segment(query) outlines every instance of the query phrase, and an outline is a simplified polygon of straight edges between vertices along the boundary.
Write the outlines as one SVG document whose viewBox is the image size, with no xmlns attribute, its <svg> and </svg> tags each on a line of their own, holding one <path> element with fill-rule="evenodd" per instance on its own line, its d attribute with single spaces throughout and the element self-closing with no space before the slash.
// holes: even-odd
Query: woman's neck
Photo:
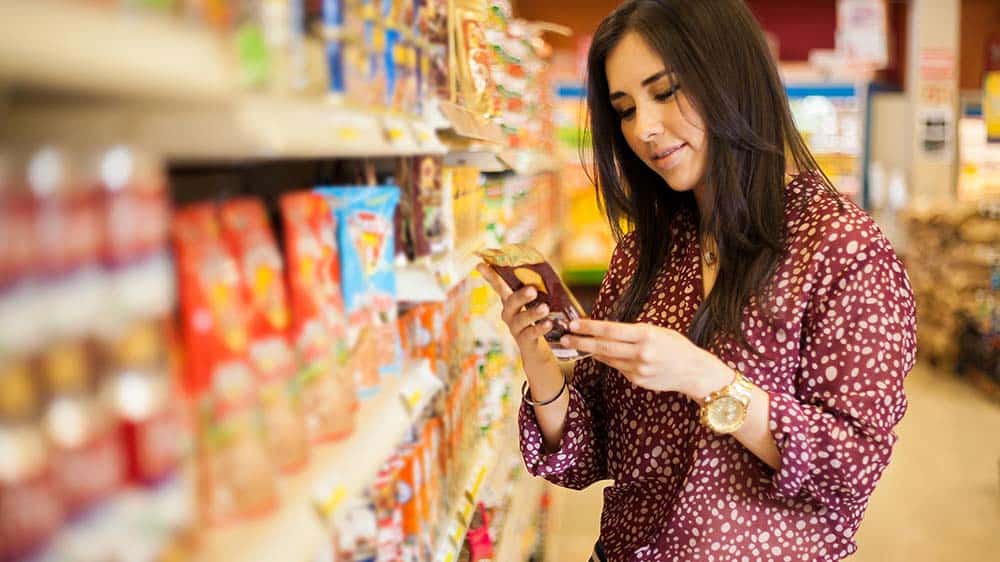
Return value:
<svg viewBox="0 0 1000 562">
<path fill-rule="evenodd" d="M 703 231 L 705 226 L 709 223 L 709 219 L 714 211 L 714 190 L 703 184 L 697 186 L 693 189 L 693 193 L 699 213 L 700 227 Z"/>
</svg>

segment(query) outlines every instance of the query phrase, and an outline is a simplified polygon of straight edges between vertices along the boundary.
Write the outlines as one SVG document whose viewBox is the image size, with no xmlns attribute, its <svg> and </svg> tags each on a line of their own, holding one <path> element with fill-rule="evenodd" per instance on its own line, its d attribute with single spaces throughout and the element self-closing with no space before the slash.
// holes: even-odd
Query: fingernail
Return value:
<svg viewBox="0 0 1000 562">
<path fill-rule="evenodd" d="M 580 327 L 580 325 L 578 321 L 575 320 L 570 322 L 569 327 L 571 331 L 577 331 Z"/>
<path fill-rule="evenodd" d="M 543 315 L 547 315 L 549 311 L 548 306 L 544 304 L 543 304 L 538 307 L 539 315 L 541 316 Z"/>
<path fill-rule="evenodd" d="M 564 336 L 560 340 L 560 344 L 565 347 L 568 347 L 569 345 L 569 338 Z"/>
<path fill-rule="evenodd" d="M 526 292 L 526 296 L 529 298 L 535 298 L 537 295 L 537 291 L 533 288 L 529 288 Z"/>
</svg>

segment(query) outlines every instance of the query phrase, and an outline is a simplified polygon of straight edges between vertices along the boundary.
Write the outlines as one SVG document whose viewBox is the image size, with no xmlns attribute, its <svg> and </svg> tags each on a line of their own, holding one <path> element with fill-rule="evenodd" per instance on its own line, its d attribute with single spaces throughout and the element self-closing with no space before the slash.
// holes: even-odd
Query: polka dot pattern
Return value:
<svg viewBox="0 0 1000 562">
<path fill-rule="evenodd" d="M 915 361 L 915 309 L 909 280 L 893 249 L 868 215 L 851 203 L 822 189 L 812 174 L 795 177 L 786 190 L 786 251 L 764 297 L 751 299 L 743 312 L 742 332 L 759 353 L 749 352 L 730 338 L 718 338 L 708 349 L 770 394 L 770 428 L 781 455 L 781 470 L 772 470 L 731 437 L 716 435 L 699 424 L 697 404 L 680 394 L 637 388 L 617 372 L 590 359 L 576 363 L 563 439 L 557 452 L 545 452 L 533 408 L 522 403 L 520 414 L 521 449 L 528 471 L 562 486 L 581 489 L 599 480 L 614 479 L 615 485 L 606 489 L 600 536 L 611 561 L 721 560 L 834 561 L 854 553 L 854 538 L 872 491 L 889 461 L 895 438 L 892 430 L 907 410 L 902 381 Z M 682 212 L 672 226 L 675 243 L 638 320 L 686 332 L 701 301 L 700 251 L 693 212 Z M 628 235 L 618 244 L 595 304 L 594 318 L 607 318 L 615 300 L 624 291 L 636 266 L 636 242 Z"/>
</svg>

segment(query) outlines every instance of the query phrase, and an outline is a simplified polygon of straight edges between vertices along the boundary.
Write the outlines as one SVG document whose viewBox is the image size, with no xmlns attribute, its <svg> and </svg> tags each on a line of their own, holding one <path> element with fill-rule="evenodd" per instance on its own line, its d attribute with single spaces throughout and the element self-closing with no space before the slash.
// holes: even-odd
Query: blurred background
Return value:
<svg viewBox="0 0 1000 562">
<path fill-rule="evenodd" d="M 598 533 L 602 484 L 581 492 L 561 490 L 526 475 L 517 449 L 515 419 L 521 377 L 512 343 L 497 322 L 497 301 L 473 271 L 479 249 L 523 241 L 540 250 L 589 309 L 615 245 L 586 172 L 584 61 L 593 29 L 617 2 L 589 0 L 0 0 L 0 561 L 101 561 L 248 560 L 331 561 L 586 560 Z M 995 0 L 747 0 L 770 40 L 798 126 L 835 186 L 873 215 L 905 261 L 918 298 L 920 362 L 907 381 L 910 410 L 898 428 L 900 440 L 857 538 L 861 561 L 993 560 L 1000 549 L 1000 44 L 1000 3 Z"/>
</svg>

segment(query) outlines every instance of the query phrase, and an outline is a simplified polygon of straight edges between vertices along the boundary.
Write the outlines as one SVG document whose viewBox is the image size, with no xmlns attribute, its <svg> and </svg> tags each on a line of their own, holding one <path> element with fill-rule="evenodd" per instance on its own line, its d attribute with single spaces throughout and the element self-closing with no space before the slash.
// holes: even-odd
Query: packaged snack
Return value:
<svg viewBox="0 0 1000 562">
<path fill-rule="evenodd" d="M 298 379 L 309 435 L 313 441 L 346 437 L 353 431 L 356 406 L 355 375 L 348 355 L 346 321 L 341 288 L 340 261 L 335 237 L 334 218 L 324 197 L 311 192 L 298 192 L 285 195 L 280 202 L 284 228 L 284 239 L 288 264 L 287 272 L 292 313 L 292 338 L 301 362 L 301 370 Z"/>
<path fill-rule="evenodd" d="M 451 18 L 457 43 L 457 54 L 458 74 L 451 79 L 457 79 L 457 91 L 462 105 L 474 112 L 483 115 L 492 115 L 496 111 L 494 98 L 495 84 L 492 74 L 492 53 L 486 41 L 485 33 L 486 7 L 479 2 L 467 0 L 456 2 Z"/>
<path fill-rule="evenodd" d="M 406 559 L 421 559 L 423 554 L 430 549 L 425 539 L 429 536 L 427 525 L 427 521 L 424 517 L 425 486 L 424 461 L 424 449 L 418 441 L 405 447 L 402 456 L 404 461 L 399 474 L 398 499 L 402 510 L 403 549 L 406 554 Z"/>
<path fill-rule="evenodd" d="M 0 442 L 7 444 L 0 458 L 0 531 L 0 560 L 24 560 L 48 540 L 58 529 L 62 521 L 63 512 L 57 488 L 51 472 L 51 460 L 41 418 L 41 390 L 33 379 L 27 354 L 14 354 L 7 341 L 3 341 L 4 354 L 0 356 Z"/>
<path fill-rule="evenodd" d="M 277 502 L 275 473 L 266 444 L 263 424 L 260 419 L 254 377 L 247 357 L 249 342 L 247 310 L 238 266 L 225 247 L 220 235 L 214 207 L 210 204 L 199 204 L 180 210 L 174 217 L 174 237 L 180 283 L 180 322 L 185 351 L 183 387 L 197 408 L 196 433 L 197 487 L 202 517 L 212 525 L 264 514 L 272 510 Z"/>
<path fill-rule="evenodd" d="M 118 420 L 124 447 L 127 474 L 129 482 L 145 485 L 157 484 L 175 473 L 180 463 L 183 445 L 180 415 L 172 400 L 171 384 L 165 319 L 151 318 L 144 320 L 136 320 L 109 342 L 107 346 L 109 353 L 107 359 L 110 369 L 106 389 Z"/>
<path fill-rule="evenodd" d="M 449 186 L 444 183 L 442 158 L 433 156 L 422 156 L 416 158 L 414 164 L 414 171 L 415 191 L 420 203 L 422 214 L 422 225 L 423 235 L 429 246 L 430 253 L 435 255 L 449 252 L 454 246 L 454 240 L 453 223 L 446 218 L 450 207 L 448 199 L 451 195 Z"/>
<path fill-rule="evenodd" d="M 449 180 L 452 194 L 451 205 L 455 247 L 463 247 L 479 239 L 483 231 L 482 213 L 484 194 L 484 190 L 480 183 L 480 172 L 478 168 L 472 167 L 461 166 L 444 168 L 445 181 Z M 445 192 L 449 191 L 445 186 Z"/>
<path fill-rule="evenodd" d="M 553 328 L 544 337 L 557 359 L 564 360 L 577 359 L 583 357 L 578 351 L 564 347 L 558 342 L 564 334 L 570 333 L 569 324 L 572 320 L 587 317 L 586 313 L 552 267 L 538 251 L 526 244 L 505 245 L 501 248 L 484 250 L 477 253 L 492 269 L 498 273 L 514 292 L 527 285 L 534 286 L 539 296 L 527 307 L 533 307 L 543 303 L 547 305 L 550 311 L 547 317 L 553 324 Z"/>
<path fill-rule="evenodd" d="M 378 520 L 376 514 L 375 505 L 369 493 L 367 497 L 358 498 L 343 507 L 343 516 L 336 524 L 333 535 L 334 549 L 337 561 L 352 562 L 375 562 L 378 558 Z"/>
<path fill-rule="evenodd" d="M 448 4 L 447 0 L 415 0 L 418 4 L 415 15 L 417 22 L 416 27 L 422 48 L 419 57 L 420 61 L 419 98 L 423 101 L 431 99 L 450 100 L 452 96 L 451 90 L 448 55 L 449 45 Z"/>
<path fill-rule="evenodd" d="M 344 25 L 344 0 L 323 0 L 322 6 L 323 32 L 329 79 L 328 92 L 335 97 L 340 97 L 344 95 L 346 88 L 345 82 Z"/>
<path fill-rule="evenodd" d="M 401 488 L 405 485 L 402 479 L 402 471 L 405 465 L 405 453 L 393 455 L 378 473 L 372 488 L 373 503 L 377 522 L 377 542 L 378 560 L 407 560 L 403 553 L 404 541 L 404 524 L 402 499 L 404 495 Z"/>
<path fill-rule="evenodd" d="M 93 353 L 89 352 L 82 340 L 60 342 L 47 348 L 42 359 L 42 374 L 50 397 L 43 417 L 53 456 L 53 476 L 64 506 L 69 513 L 78 513 L 107 498 L 118 490 L 124 480 L 124 453 L 117 435 L 111 413 L 98 396 Z M 86 474 L 88 478 L 80 478 L 80 474 Z"/>
<path fill-rule="evenodd" d="M 384 29 L 384 22 L 379 20 L 382 13 L 381 7 L 383 2 L 389 2 L 393 0 L 361 0 L 361 12 L 363 23 L 363 38 L 364 50 L 368 60 L 367 69 L 367 75 L 364 79 L 365 90 L 364 97 L 367 101 L 367 105 L 372 105 L 378 108 L 386 108 L 387 92 L 387 71 L 385 67 L 386 37 Z"/>
<path fill-rule="evenodd" d="M 308 460 L 308 443 L 299 393 L 295 380 L 297 365 L 288 337 L 291 324 L 284 281 L 285 270 L 273 236 L 263 203 L 259 199 L 247 198 L 227 201 L 220 209 L 220 220 L 225 238 L 241 269 L 244 291 L 248 304 L 250 341 L 249 356 L 256 378 L 272 457 L 281 470 L 290 471 L 303 467 Z"/>
<path fill-rule="evenodd" d="M 374 345 L 380 376 L 398 375 L 401 365 L 401 353 L 397 320 L 396 280 L 393 260 L 395 243 L 394 238 L 393 217 L 399 198 L 399 188 L 395 186 L 373 188 L 345 187 L 322 187 L 317 190 L 326 197 L 336 213 L 343 275 L 342 284 L 345 306 L 352 333 L 349 338 L 354 346 L 364 341 L 366 327 Z M 378 381 L 364 379 L 359 385 L 360 396 L 369 397 L 377 390 Z"/>
</svg>

